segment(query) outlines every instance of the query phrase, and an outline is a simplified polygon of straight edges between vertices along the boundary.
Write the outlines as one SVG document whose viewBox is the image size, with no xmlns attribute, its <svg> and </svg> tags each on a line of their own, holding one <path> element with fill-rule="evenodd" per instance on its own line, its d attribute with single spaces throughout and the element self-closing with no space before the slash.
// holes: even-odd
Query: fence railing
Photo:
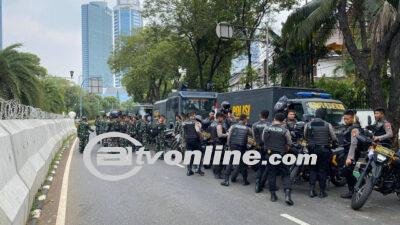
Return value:
<svg viewBox="0 0 400 225">
<path fill-rule="evenodd" d="M 58 114 L 51 113 L 43 111 L 39 108 L 37 108 L 30 106 L 23 105 L 18 102 L 14 100 L 5 100 L 0 98 L 0 120 L 17 119 L 56 119 L 65 118 L 65 116 Z"/>
</svg>

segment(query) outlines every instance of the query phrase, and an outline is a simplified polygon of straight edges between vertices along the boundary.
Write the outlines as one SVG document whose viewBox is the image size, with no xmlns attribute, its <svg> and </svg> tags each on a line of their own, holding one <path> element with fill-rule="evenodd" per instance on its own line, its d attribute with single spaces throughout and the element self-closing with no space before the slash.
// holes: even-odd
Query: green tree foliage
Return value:
<svg viewBox="0 0 400 225">
<path fill-rule="evenodd" d="M 0 97 L 4 99 L 15 99 L 24 104 L 40 107 L 43 102 L 43 95 L 40 77 L 42 77 L 46 74 L 46 70 L 40 66 L 40 59 L 35 55 L 28 53 L 18 51 L 22 44 L 14 44 L 0 51 Z"/>
<path fill-rule="evenodd" d="M 167 94 L 176 83 L 180 76 L 178 70 L 180 66 L 179 59 L 184 56 L 181 53 L 182 44 L 180 38 L 173 33 L 162 27 L 156 26 L 150 26 L 141 30 L 135 35 L 127 38 L 123 41 L 120 49 L 115 52 L 110 60 L 110 64 L 116 73 L 124 73 L 123 83 L 130 95 L 134 97 L 136 102 L 152 102 L 157 100 L 166 96 Z"/>
<path fill-rule="evenodd" d="M 326 91 L 332 94 L 333 98 L 341 100 L 348 108 L 357 109 L 364 109 L 369 108 L 367 103 L 366 90 L 365 83 L 354 77 L 349 77 L 344 79 L 332 78 L 324 78 L 326 77 L 320 79 L 315 82 L 315 87 Z"/>
<path fill-rule="evenodd" d="M 215 30 L 217 23 L 223 21 L 233 23 L 236 17 L 236 13 L 232 7 L 232 1 L 228 0 L 214 0 L 210 1 L 196 0 L 145 0 L 145 10 L 144 14 L 146 18 L 165 27 L 172 31 L 177 33 L 178 36 L 182 38 L 182 45 L 185 46 L 185 59 L 182 59 L 182 67 L 187 69 L 186 79 L 185 80 L 190 88 L 194 88 L 207 89 L 212 83 L 215 91 L 225 91 L 216 89 L 224 86 L 219 83 L 214 85 L 214 82 L 218 82 L 229 79 L 229 70 L 234 53 L 243 48 L 243 45 L 237 40 L 233 40 L 223 41 L 216 36 Z"/>
</svg>

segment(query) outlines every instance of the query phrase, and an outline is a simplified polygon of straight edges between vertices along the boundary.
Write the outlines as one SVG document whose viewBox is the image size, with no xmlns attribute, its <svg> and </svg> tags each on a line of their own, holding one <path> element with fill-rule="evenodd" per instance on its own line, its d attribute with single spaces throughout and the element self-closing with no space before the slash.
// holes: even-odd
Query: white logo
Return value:
<svg viewBox="0 0 400 225">
<path fill-rule="evenodd" d="M 115 132 L 108 132 L 110 133 L 105 133 L 92 138 L 84 149 L 83 158 L 84 163 L 88 170 L 95 176 L 101 179 L 109 181 L 117 181 L 121 180 L 126 179 L 136 174 L 140 171 L 143 166 L 141 165 L 136 165 L 129 171 L 123 174 L 119 175 L 111 175 L 102 173 L 94 166 L 91 158 L 92 152 L 97 144 L 104 139 L 109 138 L 119 138 L 127 140 L 135 146 L 141 148 L 138 150 L 144 150 L 143 146 L 140 142 L 128 135 L 123 133 Z M 132 166 L 132 147 L 102 147 L 97 151 L 96 160 L 98 166 Z"/>
</svg>

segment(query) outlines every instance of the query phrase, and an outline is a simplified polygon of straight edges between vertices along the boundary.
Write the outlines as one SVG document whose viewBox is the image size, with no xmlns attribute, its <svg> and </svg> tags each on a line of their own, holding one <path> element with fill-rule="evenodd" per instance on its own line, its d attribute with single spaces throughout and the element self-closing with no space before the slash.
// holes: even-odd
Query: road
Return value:
<svg viewBox="0 0 400 225">
<path fill-rule="evenodd" d="M 242 186 L 240 180 L 229 187 L 224 187 L 219 184 L 221 180 L 216 180 L 210 170 L 206 170 L 206 175 L 203 177 L 196 175 L 189 177 L 185 176 L 185 168 L 167 165 L 160 159 L 153 165 L 145 165 L 139 173 L 128 179 L 116 182 L 104 181 L 92 175 L 85 166 L 81 155 L 75 148 L 72 157 L 69 180 L 66 216 L 65 224 L 72 225 L 84 225 L 163 224 L 227 224 L 231 225 L 256 224 L 278 224 L 283 225 L 304 224 L 324 224 L 328 225 L 347 224 L 367 225 L 372 224 L 389 224 L 398 225 L 400 220 L 400 203 L 394 195 L 385 197 L 375 192 L 363 209 L 356 212 L 349 208 L 349 200 L 339 198 L 340 193 L 346 189 L 330 186 L 328 199 L 307 198 L 308 189 L 306 184 L 294 187 L 293 199 L 296 205 L 289 207 L 283 201 L 283 192 L 279 191 L 279 200 L 275 203 L 269 202 L 269 193 L 265 191 L 258 194 L 254 193 L 254 172 L 250 173 L 251 186 Z M 126 171 L 127 167 L 108 167 L 102 171 L 113 174 L 121 173 Z"/>
</svg>

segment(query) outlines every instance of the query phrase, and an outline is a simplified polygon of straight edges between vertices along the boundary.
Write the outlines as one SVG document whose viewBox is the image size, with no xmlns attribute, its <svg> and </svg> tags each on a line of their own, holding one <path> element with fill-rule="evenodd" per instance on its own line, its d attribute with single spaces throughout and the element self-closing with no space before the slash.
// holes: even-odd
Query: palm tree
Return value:
<svg viewBox="0 0 400 225">
<path fill-rule="evenodd" d="M 43 93 L 40 78 L 46 74 L 46 70 L 40 66 L 40 59 L 35 55 L 28 53 L 23 53 L 16 50 L 22 46 L 21 44 L 14 44 L 0 51 L 0 98 L 7 99 L 14 99 L 19 101 L 23 104 L 35 106 L 40 106 L 42 102 Z"/>
</svg>

